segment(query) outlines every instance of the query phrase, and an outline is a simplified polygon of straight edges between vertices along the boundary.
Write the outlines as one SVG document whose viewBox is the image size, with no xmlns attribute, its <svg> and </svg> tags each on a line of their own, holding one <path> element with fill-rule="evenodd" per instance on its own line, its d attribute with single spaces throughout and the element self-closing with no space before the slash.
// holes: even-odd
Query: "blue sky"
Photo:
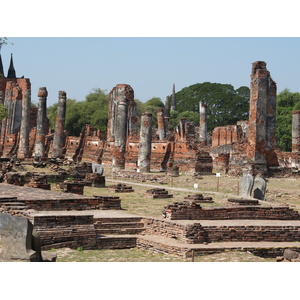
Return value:
<svg viewBox="0 0 300 300">
<path fill-rule="evenodd" d="M 207 81 L 230 84 L 237 88 L 244 85 L 249 87 L 251 67 L 252 62 L 259 60 L 265 61 L 273 79 L 277 82 L 278 93 L 287 87 L 293 92 L 300 92 L 300 37 L 256 37 L 112 37 L 8 37 L 8 42 L 13 43 L 3 47 L 1 53 L 5 72 L 7 72 L 11 53 L 13 53 L 14 64 L 18 78 L 24 76 L 30 78 L 32 86 L 32 101 L 37 102 L 37 92 L 39 87 L 46 86 L 48 91 L 48 106 L 57 102 L 58 90 L 65 90 L 68 97 L 80 101 L 94 88 L 100 88 L 109 92 L 116 84 L 123 83 L 131 85 L 134 90 L 136 98 L 144 102 L 153 97 L 160 97 L 164 102 L 167 95 L 171 94 L 173 82 L 177 92 L 186 86 Z"/>
</svg>

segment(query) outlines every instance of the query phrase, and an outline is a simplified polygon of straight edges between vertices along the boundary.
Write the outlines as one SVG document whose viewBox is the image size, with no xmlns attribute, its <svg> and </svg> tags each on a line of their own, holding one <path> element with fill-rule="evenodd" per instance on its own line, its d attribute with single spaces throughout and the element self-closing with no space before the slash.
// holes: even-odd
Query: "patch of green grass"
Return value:
<svg viewBox="0 0 300 300">
<path fill-rule="evenodd" d="M 80 251 L 66 248 L 64 249 L 56 249 L 57 257 L 58 262 L 125 262 L 193 262 L 191 257 L 186 258 L 144 251 L 136 248 L 126 249 L 113 249 L 91 250 L 84 250 Z M 276 262 L 275 258 L 265 258 L 259 257 L 247 252 L 228 251 L 230 252 L 225 252 L 194 257 L 194 262 Z"/>
</svg>

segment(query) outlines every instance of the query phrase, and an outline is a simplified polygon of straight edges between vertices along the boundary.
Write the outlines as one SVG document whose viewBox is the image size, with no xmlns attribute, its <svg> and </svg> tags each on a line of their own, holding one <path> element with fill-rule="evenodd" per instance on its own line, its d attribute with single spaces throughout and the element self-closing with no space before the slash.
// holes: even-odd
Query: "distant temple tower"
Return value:
<svg viewBox="0 0 300 300">
<path fill-rule="evenodd" d="M 20 158 L 29 157 L 29 133 L 33 124 L 29 125 L 29 121 L 32 108 L 30 108 L 31 98 L 31 84 L 29 78 L 17 78 L 13 62 L 13 55 L 11 54 L 9 67 L 7 77 L 4 76 L 3 64 L 2 63 L 2 59 L 0 56 L 0 93 L 3 97 L 3 104 L 7 109 L 8 117 L 2 120 L 0 138 L 0 154 L 4 157 L 10 157 L 14 155 L 20 155 Z M 18 146 L 19 138 L 20 140 L 20 145 Z"/>
<path fill-rule="evenodd" d="M 13 63 L 13 57 L 11 52 L 10 66 L 9 66 L 7 78 L 14 79 L 16 79 L 16 74 Z"/>
<path fill-rule="evenodd" d="M 174 82 L 172 91 L 171 106 L 170 111 L 176 111 L 176 104 L 175 89 L 175 84 Z"/>
</svg>

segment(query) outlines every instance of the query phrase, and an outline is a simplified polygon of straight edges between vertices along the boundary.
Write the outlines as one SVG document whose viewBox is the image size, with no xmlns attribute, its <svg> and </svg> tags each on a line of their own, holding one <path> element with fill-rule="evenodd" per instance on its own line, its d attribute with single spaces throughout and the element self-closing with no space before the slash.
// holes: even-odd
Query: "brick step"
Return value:
<svg viewBox="0 0 300 300">
<path fill-rule="evenodd" d="M 95 222 L 94 225 L 96 229 L 105 229 L 122 228 L 143 228 L 144 226 L 144 224 L 140 222 L 116 222 L 102 223 Z"/>
<path fill-rule="evenodd" d="M 27 206 L 4 206 L 7 208 L 15 212 L 21 211 L 29 209 L 29 207 Z"/>
<path fill-rule="evenodd" d="M 144 228 L 111 228 L 109 229 L 96 229 L 96 233 L 98 236 L 105 235 L 118 234 L 116 235 L 123 234 L 133 235 L 142 233 L 144 230 Z"/>
<path fill-rule="evenodd" d="M 0 206 L 26 206 L 26 204 L 22 202 L 2 202 L 1 201 Z"/>
<path fill-rule="evenodd" d="M 142 235 L 137 237 L 137 241 L 136 244 L 137 248 L 148 251 L 184 257 L 191 257 L 193 252 L 195 256 L 200 255 L 204 255 L 223 252 L 226 251 L 241 251 L 245 252 L 248 251 L 256 255 L 266 257 L 271 257 L 282 256 L 285 249 L 300 250 L 300 242 L 220 242 L 204 244 L 185 244 L 171 238 L 155 235 Z"/>
<path fill-rule="evenodd" d="M 137 237 L 135 236 L 128 236 L 124 235 L 116 236 L 111 236 L 107 235 L 109 236 L 99 237 L 97 239 L 97 248 L 100 249 L 119 249 L 132 248 L 136 247 L 136 243 Z"/>
<path fill-rule="evenodd" d="M 142 218 L 143 217 L 119 217 L 113 218 L 113 217 L 111 218 L 94 218 L 94 224 L 107 223 L 119 223 L 123 222 L 127 223 L 131 222 L 135 223 L 137 222 L 141 222 Z"/>
<path fill-rule="evenodd" d="M 0 203 L 5 202 L 14 202 L 18 200 L 17 197 L 0 197 Z"/>
</svg>

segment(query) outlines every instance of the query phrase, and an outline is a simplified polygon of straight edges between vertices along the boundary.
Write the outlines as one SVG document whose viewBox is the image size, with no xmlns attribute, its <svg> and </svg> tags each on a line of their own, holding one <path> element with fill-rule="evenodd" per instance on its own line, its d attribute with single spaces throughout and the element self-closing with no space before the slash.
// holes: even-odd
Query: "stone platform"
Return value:
<svg viewBox="0 0 300 300">
<path fill-rule="evenodd" d="M 73 248 L 82 247 L 86 249 L 112 249 L 137 247 L 141 249 L 186 257 L 193 255 L 201 255 L 225 251 L 249 251 L 262 256 L 274 256 L 281 255 L 286 248 L 300 251 L 300 220 L 253 220 L 249 219 L 211 220 L 170 220 L 163 218 L 154 218 L 134 215 L 122 210 L 109 210 L 93 209 L 89 206 L 89 209 L 75 210 L 68 210 L 62 209 L 56 210 L 44 210 L 32 209 L 27 212 L 41 238 L 42 250 L 67 247 Z M 88 201 L 90 197 L 68 193 L 69 194 L 33 188 L 4 184 L 0 184 L 0 196 L 7 201 L 18 201 L 27 203 L 52 201 L 61 204 L 65 201 Z"/>
</svg>

